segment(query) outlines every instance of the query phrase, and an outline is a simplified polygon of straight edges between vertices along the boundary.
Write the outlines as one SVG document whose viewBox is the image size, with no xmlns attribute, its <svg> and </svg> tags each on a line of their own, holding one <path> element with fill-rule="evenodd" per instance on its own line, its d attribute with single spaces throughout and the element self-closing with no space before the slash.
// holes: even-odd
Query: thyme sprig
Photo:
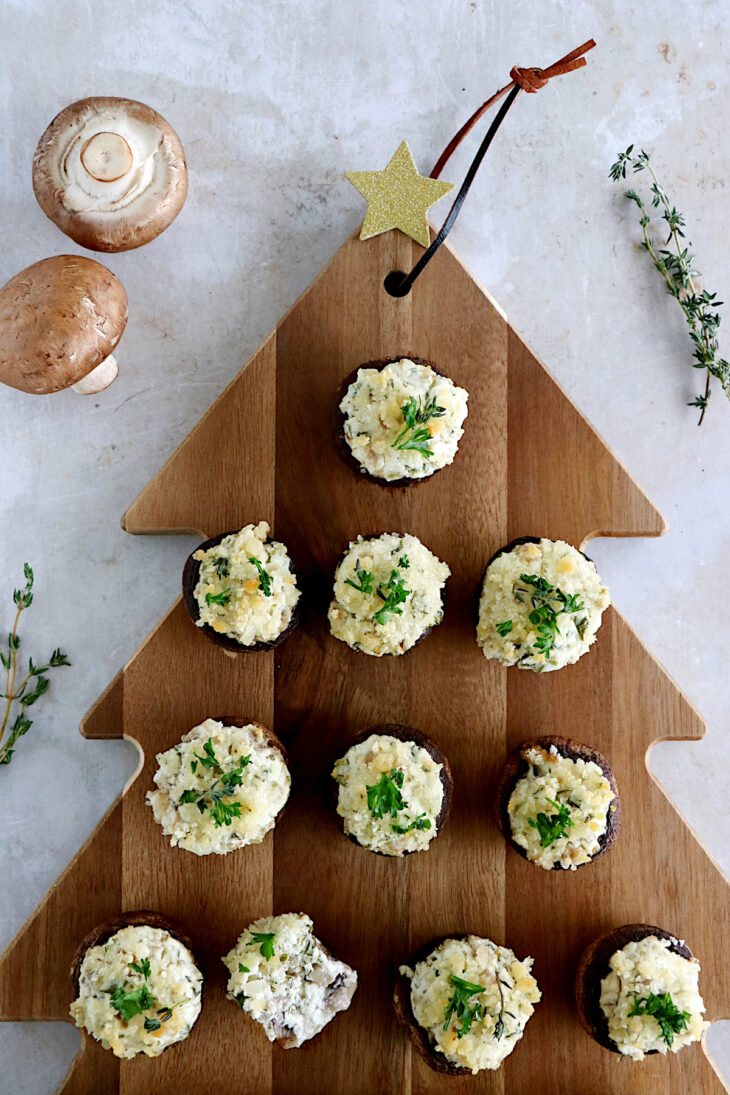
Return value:
<svg viewBox="0 0 730 1095">
<path fill-rule="evenodd" d="M 7 650 L 0 650 L 0 661 L 5 671 L 4 693 L 0 693 L 0 699 L 5 701 L 4 711 L 0 728 L 0 764 L 10 764 L 18 739 L 26 734 L 32 725 L 32 720 L 27 718 L 26 711 L 48 690 L 50 683 L 46 675 L 50 669 L 70 665 L 67 656 L 58 648 L 54 649 L 48 662 L 38 666 L 29 657 L 27 673 L 18 684 L 18 651 L 21 645 L 21 638 L 18 632 L 20 616 L 33 602 L 33 589 L 34 575 L 29 563 L 24 563 L 25 586 L 21 589 L 15 589 L 13 595 L 16 611 L 13 627 L 7 637 Z M 9 727 L 10 717 L 15 703 L 19 704 L 20 710 Z M 9 729 L 7 740 L 3 741 L 8 725 Z"/>
<path fill-rule="evenodd" d="M 699 289 L 695 279 L 700 276 L 688 247 L 683 245 L 685 222 L 684 217 L 670 201 L 651 164 L 649 154 L 642 149 L 637 154 L 633 154 L 634 145 L 630 145 L 617 159 L 610 169 L 610 177 L 615 181 L 625 179 L 628 166 L 636 173 L 647 170 L 652 180 L 650 188 L 652 207 L 661 210 L 661 216 L 668 228 L 668 235 L 663 248 L 648 234 L 651 218 L 643 199 L 633 187 L 625 191 L 625 196 L 638 206 L 643 237 L 642 245 L 648 252 L 656 268 L 664 279 L 668 291 L 678 302 L 683 312 L 694 348 L 692 366 L 706 371 L 705 390 L 687 405 L 700 409 L 698 425 L 702 424 L 711 393 L 711 381 L 714 376 L 719 380 L 726 394 L 730 399 L 730 362 L 719 356 L 717 333 L 722 319 L 717 311 L 723 302 L 716 299 L 718 294 Z M 671 242 L 673 249 L 667 247 Z"/>
<path fill-rule="evenodd" d="M 412 450 L 419 451 L 424 457 L 429 458 L 433 456 L 433 452 L 429 449 L 430 432 L 426 425 L 431 419 L 441 417 L 446 413 L 445 408 L 436 404 L 435 397 L 429 397 L 423 404 L 420 398 L 411 397 L 402 407 L 401 412 L 405 425 L 390 446 L 398 450 Z"/>
</svg>

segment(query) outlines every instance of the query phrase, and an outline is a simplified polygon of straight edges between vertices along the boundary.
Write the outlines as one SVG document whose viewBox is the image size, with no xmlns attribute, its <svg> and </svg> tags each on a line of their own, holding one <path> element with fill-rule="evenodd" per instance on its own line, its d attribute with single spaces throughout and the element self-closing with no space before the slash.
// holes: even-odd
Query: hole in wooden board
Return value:
<svg viewBox="0 0 730 1095">
<path fill-rule="evenodd" d="M 408 288 L 403 289 L 403 283 L 406 278 L 406 274 L 401 271 L 393 270 L 384 279 L 384 287 L 387 293 L 396 298 L 405 296 L 409 292 Z"/>
</svg>

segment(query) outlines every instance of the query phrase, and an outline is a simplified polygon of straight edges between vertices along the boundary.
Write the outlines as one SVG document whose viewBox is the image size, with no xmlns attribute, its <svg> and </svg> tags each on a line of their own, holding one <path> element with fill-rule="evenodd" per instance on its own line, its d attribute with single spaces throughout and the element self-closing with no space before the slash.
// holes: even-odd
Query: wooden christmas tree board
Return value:
<svg viewBox="0 0 730 1095">
<path fill-rule="evenodd" d="M 581 950 L 599 933 L 625 922 L 654 922 L 687 939 L 702 963 L 701 986 L 710 1019 L 730 1015 L 728 885 L 646 769 L 647 750 L 657 739 L 700 739 L 703 723 L 614 608 L 606 612 L 596 647 L 576 665 L 542 677 L 486 662 L 475 642 L 469 606 L 488 557 L 515 535 L 538 534 L 583 545 L 595 535 L 659 535 L 665 527 L 661 517 L 447 246 L 403 300 L 383 290 L 386 273 L 412 267 L 421 249 L 394 231 L 368 242 L 348 241 L 131 507 L 123 520 L 129 533 L 197 531 L 202 538 L 264 519 L 290 548 L 309 602 L 303 626 L 276 651 L 233 658 L 204 640 L 179 600 L 89 713 L 81 729 L 88 738 L 128 737 L 140 747 L 139 772 L 5 953 L 0 964 L 0 1019 L 67 1019 L 71 992 L 68 971 L 76 945 L 90 928 L 124 910 L 149 907 L 178 920 L 189 934 L 206 976 L 203 1012 L 188 1041 L 157 1058 L 119 1062 L 87 1037 L 61 1089 L 64 1095 L 245 1093 L 249 1095 L 426 1095 L 431 1092 L 565 1095 L 717 1094 L 725 1090 L 699 1045 L 634 1065 L 602 1049 L 583 1032 L 574 1013 L 570 986 Z M 423 943 L 441 935 L 470 931 L 534 956 L 543 999 L 515 1051 L 498 1072 L 450 1080 L 432 1072 L 413 1052 L 389 1002 L 391 971 Z M 198 857 L 169 846 L 144 803 L 159 753 L 205 717 L 233 713 L 273 725 L 290 750 L 294 789 L 287 812 L 261 845 L 221 857 Z M 337 384 L 360 362 L 410 353 L 433 361 L 470 393 L 466 430 L 455 463 L 429 481 L 404 491 L 361 480 L 337 457 L 329 429 Z M 492 818 L 492 791 L 507 750 L 523 738 L 552 730 L 590 742 L 610 758 L 620 787 L 624 821 L 615 850 L 579 872 L 543 872 L 507 848 Z M 429 852 L 394 861 L 367 853 L 343 838 L 322 793 L 332 761 L 362 728 L 387 721 L 408 723 L 433 736 L 451 760 L 456 785 L 452 816 Z M 310 912 L 318 934 L 360 974 L 353 1005 L 301 1050 L 272 1049 L 260 1029 L 225 998 L 224 955 L 250 920 L 273 911 Z M 369 658 L 330 638 L 325 615 L 335 563 L 351 537 L 385 531 L 412 532 L 452 567 L 445 621 L 426 641 L 403 658 Z"/>
</svg>

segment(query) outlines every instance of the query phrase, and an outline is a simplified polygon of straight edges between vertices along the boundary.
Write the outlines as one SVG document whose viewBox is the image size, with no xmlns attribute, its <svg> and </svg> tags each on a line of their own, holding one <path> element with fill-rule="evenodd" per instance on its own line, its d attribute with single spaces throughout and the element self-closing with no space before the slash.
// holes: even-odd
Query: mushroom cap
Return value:
<svg viewBox="0 0 730 1095">
<path fill-rule="evenodd" d="M 83 378 L 112 353 L 125 328 L 127 320 L 127 295 L 121 283 L 104 265 L 84 256 L 62 255 L 39 261 L 14 276 L 0 291 L 0 381 L 12 387 L 33 394 L 45 394 L 65 389 Z"/>
<path fill-rule="evenodd" d="M 187 195 L 187 170 L 182 144 L 170 124 L 155 110 L 141 102 L 117 97 L 92 97 L 75 102 L 61 111 L 46 129 L 33 155 L 33 189 L 43 211 L 64 233 L 80 245 L 96 251 L 113 252 L 131 250 L 153 240 L 176 218 Z"/>
</svg>

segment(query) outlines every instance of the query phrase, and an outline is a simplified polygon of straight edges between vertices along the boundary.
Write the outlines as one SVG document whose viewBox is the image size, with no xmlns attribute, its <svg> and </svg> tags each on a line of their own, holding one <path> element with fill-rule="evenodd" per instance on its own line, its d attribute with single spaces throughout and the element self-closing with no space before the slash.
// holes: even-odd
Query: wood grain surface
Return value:
<svg viewBox="0 0 730 1095">
<path fill-rule="evenodd" d="M 277 651 L 230 657 L 195 630 L 179 600 L 89 713 L 81 729 L 88 737 L 129 737 L 141 748 L 140 772 L 0 960 L 0 1019 L 67 1019 L 70 959 L 85 931 L 122 910 L 148 906 L 176 918 L 190 935 L 206 978 L 202 1014 L 189 1040 L 155 1060 L 117 1061 L 87 1037 L 61 1092 L 209 1095 L 214 1089 L 249 1095 L 427 1095 L 434 1092 L 561 1095 L 717 1095 L 725 1089 L 698 1044 L 674 1056 L 627 1064 L 594 1043 L 580 1027 L 572 1005 L 571 982 L 581 951 L 595 936 L 623 922 L 652 921 L 686 938 L 703 965 L 701 986 L 711 1020 L 730 1015 L 728 885 L 645 768 L 646 753 L 657 739 L 703 737 L 703 723 L 614 608 L 608 610 L 595 647 L 578 664 L 542 677 L 487 662 L 476 645 L 469 606 L 488 557 L 511 537 L 527 534 L 561 537 L 581 547 L 594 535 L 659 535 L 665 527 L 661 516 L 446 246 L 404 300 L 388 297 L 382 281 L 392 269 L 410 269 L 421 249 L 393 231 L 368 242 L 349 240 L 126 513 L 123 524 L 130 533 L 196 530 L 203 537 L 266 518 L 291 551 L 307 601 L 303 625 Z M 429 938 L 469 930 L 533 956 L 543 998 L 520 1043 L 498 1072 L 448 1079 L 433 1072 L 414 1054 L 389 1002 L 392 971 Z M 258 847 L 203 859 L 169 846 L 144 803 L 158 753 L 203 719 L 233 710 L 273 726 L 290 752 L 293 796 L 276 830 Z M 466 429 L 455 463 L 416 488 L 396 490 L 362 480 L 338 457 L 329 432 L 333 394 L 344 375 L 366 360 L 411 354 L 429 359 L 471 393 Z M 492 796 L 505 755 L 522 738 L 552 731 L 586 741 L 608 756 L 620 787 L 624 824 L 615 848 L 580 872 L 543 872 L 508 848 L 493 819 Z M 324 794 L 330 762 L 367 725 L 389 721 L 411 724 L 435 739 L 452 763 L 455 786 L 451 816 L 429 852 L 397 860 L 371 855 L 344 838 Z M 262 1031 L 226 999 L 223 956 L 250 920 L 273 911 L 307 911 L 322 939 L 360 974 L 353 1005 L 301 1050 L 271 1049 Z M 351 537 L 385 531 L 412 532 L 451 566 L 445 622 L 405 657 L 375 659 L 356 653 L 329 636 L 326 615 L 334 566 Z"/>
</svg>

